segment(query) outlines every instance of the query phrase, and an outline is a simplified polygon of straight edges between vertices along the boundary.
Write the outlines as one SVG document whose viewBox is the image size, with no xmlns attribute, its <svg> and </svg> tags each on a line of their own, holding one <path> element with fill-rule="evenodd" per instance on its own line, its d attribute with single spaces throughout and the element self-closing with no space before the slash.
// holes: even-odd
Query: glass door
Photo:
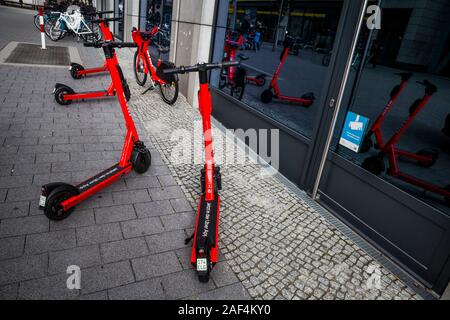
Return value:
<svg viewBox="0 0 450 320">
<path fill-rule="evenodd" d="M 124 37 L 124 21 L 125 17 L 124 16 L 125 10 L 124 5 L 125 7 L 125 1 L 123 0 L 115 0 L 114 10 L 116 18 L 117 17 L 122 17 L 123 19 L 119 21 L 114 22 L 114 35 L 123 41 Z"/>
</svg>

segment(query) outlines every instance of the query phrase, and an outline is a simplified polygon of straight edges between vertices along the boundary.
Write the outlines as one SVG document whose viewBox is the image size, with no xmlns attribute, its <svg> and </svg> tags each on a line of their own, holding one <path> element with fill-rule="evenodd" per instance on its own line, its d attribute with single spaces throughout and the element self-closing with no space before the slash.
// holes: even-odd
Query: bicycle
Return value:
<svg viewBox="0 0 450 320">
<path fill-rule="evenodd" d="M 174 67 L 173 63 L 158 59 L 156 70 L 153 64 L 148 49 L 152 38 L 159 32 L 159 28 L 156 26 L 150 31 L 141 31 L 135 28 L 132 29 L 132 37 L 138 48 L 134 56 L 134 72 L 137 85 L 144 86 L 149 74 L 152 86 L 143 93 L 154 88 L 159 85 L 162 98 L 167 104 L 171 105 L 175 103 L 177 99 L 179 89 L 178 80 L 178 76 L 174 74 L 170 75 L 165 75 L 162 70 Z M 169 51 L 158 46 L 159 53 L 166 53 Z"/>
<path fill-rule="evenodd" d="M 58 18 L 54 21 L 51 22 L 47 21 L 45 25 L 45 32 L 49 38 L 53 41 L 58 41 L 65 37 L 68 33 L 72 33 L 82 39 L 86 42 L 96 42 L 102 39 L 100 29 L 98 25 L 91 22 L 88 24 L 79 10 L 75 10 L 71 13 L 67 12 L 52 12 L 52 14 L 59 14 Z"/>
</svg>

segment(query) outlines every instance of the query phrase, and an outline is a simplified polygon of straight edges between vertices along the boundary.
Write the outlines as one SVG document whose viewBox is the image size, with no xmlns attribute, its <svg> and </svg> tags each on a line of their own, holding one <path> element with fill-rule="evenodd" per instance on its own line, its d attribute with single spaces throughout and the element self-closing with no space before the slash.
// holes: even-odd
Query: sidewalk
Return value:
<svg viewBox="0 0 450 320">
<path fill-rule="evenodd" d="M 82 91 L 109 84 L 108 76 L 95 77 L 74 81 L 67 70 L 36 67 L 20 67 L 0 65 L 0 192 L 0 299 L 286 299 L 422 299 L 419 295 L 377 262 L 314 209 L 306 198 L 293 192 L 274 176 L 260 175 L 261 167 L 248 160 L 239 165 L 222 165 L 223 184 L 220 231 L 220 261 L 213 271 L 208 285 L 199 283 L 189 263 L 189 248 L 183 241 L 192 231 L 200 186 L 198 177 L 201 164 L 178 165 L 173 162 L 175 142 L 171 140 L 174 130 L 185 129 L 192 133 L 194 121 L 201 119 L 198 113 L 182 96 L 174 106 L 165 105 L 156 90 L 141 96 L 143 89 L 135 84 L 132 69 L 132 50 L 122 49 L 116 52 L 132 92 L 130 104 L 142 140 L 152 148 L 152 168 L 142 176 L 133 173 L 82 204 L 66 221 L 51 223 L 37 208 L 40 186 L 51 181 L 78 182 L 116 162 L 122 147 L 124 127 L 119 105 L 114 98 L 90 102 L 74 103 L 66 107 L 57 105 L 51 93 L 55 82 L 60 82 Z M 56 44 L 76 46 L 86 66 L 102 65 L 103 58 L 94 49 L 86 48 L 70 39 Z M 82 268 L 82 290 L 66 290 L 66 267 L 75 264 Z M 11 39 L 10 24 L 1 21 L 0 42 L 2 46 L 11 41 L 32 41 L 27 39 Z M 367 289 L 367 281 L 373 274 L 373 270 L 379 270 L 381 283 L 377 288 Z M 31 16 L 9 13 L 14 19 L 28 21 Z M 20 24 L 32 34 L 34 26 L 30 24 Z M 222 133 L 214 132 L 216 140 L 220 142 Z"/>
</svg>

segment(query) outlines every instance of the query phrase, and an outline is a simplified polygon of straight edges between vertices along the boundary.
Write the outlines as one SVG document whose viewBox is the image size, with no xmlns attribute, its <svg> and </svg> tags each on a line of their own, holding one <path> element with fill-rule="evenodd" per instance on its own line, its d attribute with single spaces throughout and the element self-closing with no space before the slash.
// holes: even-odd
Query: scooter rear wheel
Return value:
<svg viewBox="0 0 450 320">
<path fill-rule="evenodd" d="M 315 99 L 314 93 L 311 92 L 309 93 L 304 94 L 301 98 L 307 101 L 302 104 L 306 107 L 308 107 L 312 105 Z"/>
<path fill-rule="evenodd" d="M 51 220 L 58 221 L 65 219 L 73 212 L 74 208 L 73 207 L 66 211 L 64 211 L 61 205 L 62 202 L 76 195 L 73 191 L 73 189 L 66 186 L 60 186 L 53 190 L 50 194 L 46 202 L 44 210 L 44 214 Z"/>
<path fill-rule="evenodd" d="M 77 72 L 84 70 L 84 67 L 82 65 L 75 63 L 74 62 L 71 66 L 70 73 L 73 79 L 80 79 L 83 77 Z"/>
<path fill-rule="evenodd" d="M 375 175 L 379 175 L 383 172 L 385 171 L 385 165 L 383 159 L 377 155 L 378 156 L 373 156 L 366 159 L 364 161 L 361 166 L 366 170 L 374 174 Z"/>
<path fill-rule="evenodd" d="M 75 92 L 70 88 L 66 86 L 62 85 L 61 86 L 54 88 L 56 89 L 54 94 L 56 102 L 61 105 L 67 105 L 71 104 L 72 100 L 64 100 L 64 95 L 71 94 L 72 94 Z"/>
<path fill-rule="evenodd" d="M 266 89 L 261 95 L 260 98 L 263 103 L 269 103 L 271 102 L 273 98 L 273 94 L 271 90 L 270 89 Z"/>
<path fill-rule="evenodd" d="M 421 149 L 423 150 L 419 150 L 416 154 L 420 156 L 427 157 L 431 160 L 427 161 L 418 161 L 418 163 L 421 167 L 428 168 L 434 165 L 439 157 L 439 152 L 438 154 L 437 150 L 429 149 Z"/>
</svg>

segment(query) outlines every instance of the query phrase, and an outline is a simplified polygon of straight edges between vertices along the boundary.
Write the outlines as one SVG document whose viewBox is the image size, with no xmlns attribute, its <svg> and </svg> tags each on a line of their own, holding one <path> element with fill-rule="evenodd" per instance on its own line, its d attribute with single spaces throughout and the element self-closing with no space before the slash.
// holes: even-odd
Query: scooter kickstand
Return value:
<svg viewBox="0 0 450 320">
<path fill-rule="evenodd" d="M 190 237 L 186 238 L 184 242 L 186 246 L 188 244 L 193 240 L 195 233 L 192 233 L 192 235 Z"/>
<path fill-rule="evenodd" d="M 149 91 L 151 91 L 155 89 L 155 88 L 156 87 L 152 86 L 146 89 L 146 90 L 141 93 L 141 95 L 143 95 L 147 93 Z"/>
</svg>

